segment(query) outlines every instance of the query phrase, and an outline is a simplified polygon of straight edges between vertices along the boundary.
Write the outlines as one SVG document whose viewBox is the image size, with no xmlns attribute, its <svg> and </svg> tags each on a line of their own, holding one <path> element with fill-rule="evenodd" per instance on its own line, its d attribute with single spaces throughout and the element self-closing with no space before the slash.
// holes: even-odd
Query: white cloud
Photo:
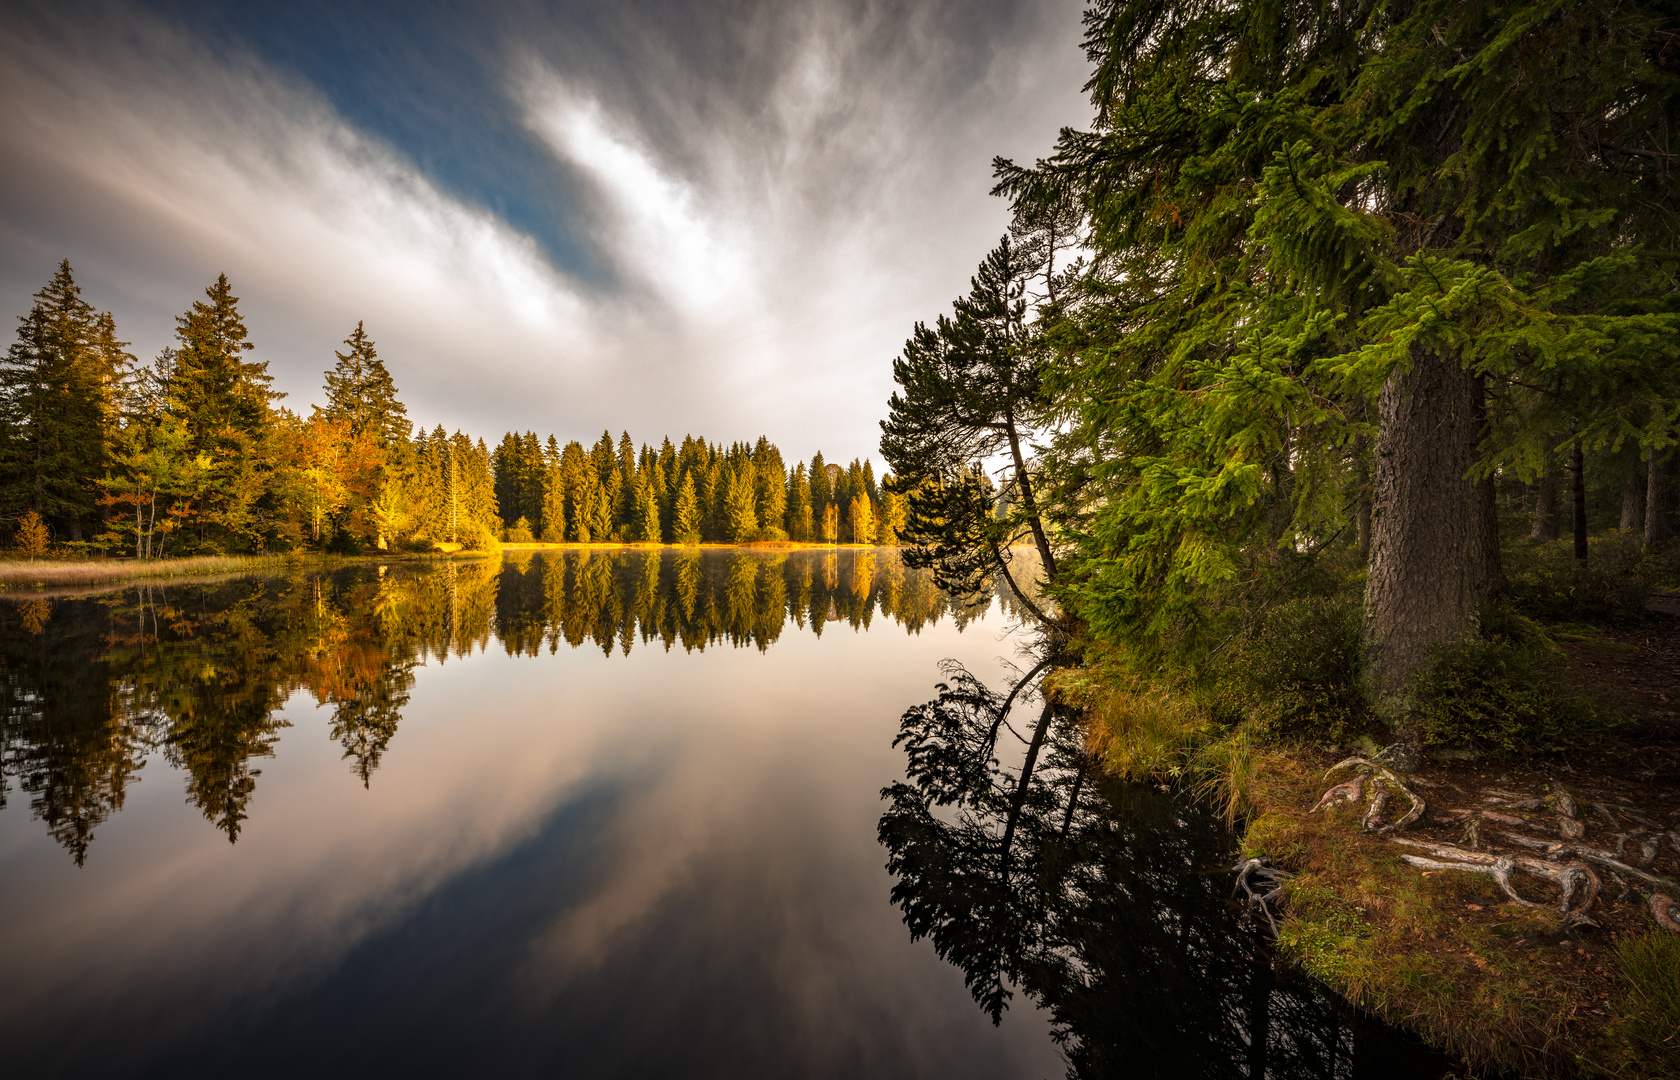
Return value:
<svg viewBox="0 0 1680 1080">
<path fill-rule="evenodd" d="M 768 434 L 791 456 L 872 454 L 891 381 L 889 363 L 913 323 L 946 307 L 1005 224 L 1005 207 L 985 194 L 994 152 L 1028 156 L 1048 150 L 1058 124 L 1081 119 L 1076 2 L 994 32 L 1017 39 L 952 43 L 933 14 L 838 13 L 820 4 L 794 12 L 782 27 L 739 26 L 741 72 L 707 68 L 671 41 L 630 40 L 646 64 L 588 63 L 536 32 L 510 35 L 508 102 L 581 192 L 577 204 L 554 208 L 609 273 L 608 282 L 581 281 L 554 265 L 537 242 L 484 209 L 456 199 L 401 155 L 351 126 L 310 86 L 134 12 L 114 12 L 94 30 L 0 21 L 0 99 L 9 121 L 0 131 L 0 229 L 9 252 L 0 268 L 0 301 L 18 313 L 61 255 L 71 257 L 94 303 L 110 308 L 146 358 L 167 343 L 173 319 L 219 271 L 230 274 L 258 346 L 295 408 L 318 398 L 321 372 L 354 322 L 365 319 L 418 422 L 464 427 L 493 440 L 509 427 L 588 438 L 608 424 L 649 440 L 691 431 L 726 440 Z"/>
</svg>

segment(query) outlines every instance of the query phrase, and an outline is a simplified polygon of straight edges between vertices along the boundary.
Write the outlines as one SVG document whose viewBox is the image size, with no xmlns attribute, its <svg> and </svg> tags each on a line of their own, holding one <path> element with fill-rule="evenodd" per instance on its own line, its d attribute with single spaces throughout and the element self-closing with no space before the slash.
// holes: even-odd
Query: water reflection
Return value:
<svg viewBox="0 0 1680 1080">
<path fill-rule="evenodd" d="M 934 588 L 926 572 L 906 570 L 892 551 L 770 553 L 633 550 L 510 554 L 503 559 L 431 565 L 357 566 L 330 573 L 234 579 L 208 584 L 138 586 L 96 597 L 15 600 L 0 607 L 0 808 L 16 785 L 47 830 L 82 866 L 97 828 L 122 808 L 129 784 L 156 757 L 184 774 L 187 801 L 234 843 L 251 811 L 263 759 L 273 756 L 284 721 L 278 711 L 299 690 L 332 711 L 328 729 L 357 781 L 367 787 L 399 728 L 417 667 L 501 645 L 511 657 L 589 646 L 626 657 L 637 645 L 698 652 L 714 645 L 767 650 L 792 625 L 819 636 L 837 624 L 866 629 L 878 610 L 913 633 L 945 617 L 961 625 L 986 613 L 989 597 L 955 604 Z"/>
<path fill-rule="evenodd" d="M 1050 1012 L 1072 1076 L 1249 1077 L 1440 1076 L 1444 1062 L 1418 1044 L 1367 1020 L 1305 981 L 1281 976 L 1263 940 L 1242 923 L 1229 898 L 1234 835 L 1204 809 L 1145 787 L 1096 779 L 1087 771 L 1074 722 L 1045 703 L 1021 726 L 1008 700 L 958 665 L 948 665 L 936 698 L 905 711 L 895 743 L 907 754 L 906 778 L 881 792 L 888 805 L 877 830 L 896 880 L 892 893 L 913 938 L 929 938 L 940 956 L 961 969 L 974 1000 L 997 1022 L 1018 990 Z"/>
</svg>

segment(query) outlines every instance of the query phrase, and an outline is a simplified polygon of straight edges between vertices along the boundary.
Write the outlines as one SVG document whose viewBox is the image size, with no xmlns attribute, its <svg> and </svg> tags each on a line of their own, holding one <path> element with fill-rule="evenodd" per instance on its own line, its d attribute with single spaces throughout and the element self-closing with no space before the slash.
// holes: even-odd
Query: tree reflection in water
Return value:
<svg viewBox="0 0 1680 1080">
<path fill-rule="evenodd" d="M 1243 923 L 1230 898 L 1236 839 L 1220 820 L 1195 804 L 1140 786 L 1095 779 L 1086 768 L 1074 720 L 1044 703 L 1031 727 L 1016 728 L 1009 701 L 956 664 L 947 664 L 937 698 L 906 710 L 896 742 L 907 754 L 906 779 L 882 790 L 889 807 L 878 824 L 897 903 L 913 938 L 929 938 L 939 956 L 958 967 L 976 1001 L 997 1023 L 1017 990 L 1049 1010 L 1072 1077 L 1419 1077 L 1440 1075 L 1444 1062 L 1418 1044 L 1355 1014 L 1310 983 L 1279 974 L 1264 940 Z"/>
<path fill-rule="evenodd" d="M 82 866 L 97 827 L 122 808 L 127 788 L 153 756 L 184 772 L 187 801 L 235 843 L 251 809 L 261 771 L 255 763 L 274 754 L 285 720 L 278 710 L 302 690 L 331 712 L 327 725 L 357 781 L 367 787 L 398 731 L 417 667 L 501 645 L 512 656 L 591 645 L 610 657 L 643 646 L 694 651 L 714 646 L 769 648 L 789 622 L 818 636 L 840 623 L 861 629 L 878 608 L 913 632 L 945 616 L 963 623 L 985 612 L 988 597 L 972 608 L 949 603 L 923 572 L 905 570 L 893 551 L 763 553 L 636 549 L 510 554 L 499 560 L 352 567 L 329 573 L 236 578 L 212 583 L 135 586 L 95 597 L 0 601 L 0 808 L 15 784 L 50 833 Z"/>
</svg>

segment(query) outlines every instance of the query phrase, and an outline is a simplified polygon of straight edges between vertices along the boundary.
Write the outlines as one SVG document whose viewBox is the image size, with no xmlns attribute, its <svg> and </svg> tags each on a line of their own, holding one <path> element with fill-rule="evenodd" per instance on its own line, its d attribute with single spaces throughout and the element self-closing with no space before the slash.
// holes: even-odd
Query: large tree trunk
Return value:
<svg viewBox="0 0 1680 1080">
<path fill-rule="evenodd" d="M 1488 564 L 1488 503 L 1480 484 L 1466 478 L 1476 461 L 1480 423 L 1477 381 L 1457 361 L 1419 352 L 1407 372 L 1391 376 L 1379 395 L 1379 437 L 1375 455 L 1372 541 L 1363 630 L 1365 690 L 1375 709 L 1396 730 L 1399 757 L 1415 759 L 1417 740 L 1406 684 L 1437 646 L 1468 636 L 1474 629 L 1477 606 L 1498 574 Z"/>
<path fill-rule="evenodd" d="M 1529 540 L 1535 543 L 1548 543 L 1558 540 L 1561 534 L 1561 515 L 1559 511 L 1558 482 L 1552 460 L 1548 453 L 1544 474 L 1537 482 L 1537 498 Z"/>
<path fill-rule="evenodd" d="M 1647 478 L 1645 469 L 1641 467 L 1642 463 L 1637 457 L 1628 469 L 1623 495 L 1620 522 L 1620 529 L 1624 532 L 1642 532 L 1643 526 Z"/>
</svg>

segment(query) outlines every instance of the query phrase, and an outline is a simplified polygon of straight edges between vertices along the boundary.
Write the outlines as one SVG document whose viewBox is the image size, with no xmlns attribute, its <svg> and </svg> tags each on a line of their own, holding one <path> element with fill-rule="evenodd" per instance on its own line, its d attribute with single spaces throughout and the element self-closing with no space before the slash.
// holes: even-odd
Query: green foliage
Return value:
<svg viewBox="0 0 1680 1080">
<path fill-rule="evenodd" d="M 1660 930 L 1640 935 L 1623 937 L 1616 943 L 1616 959 L 1621 974 L 1628 986 L 1627 1004 L 1619 1026 L 1631 1042 L 1642 1064 L 1654 1071 L 1649 1075 L 1680 1075 L 1680 935 Z"/>
<path fill-rule="evenodd" d="M 1647 596 L 1669 570 L 1673 559 L 1645 556 L 1638 536 L 1613 530 L 1589 540 L 1589 556 L 1584 564 L 1575 558 L 1568 540 L 1536 545 L 1521 544 L 1508 547 L 1505 558 L 1512 600 L 1521 610 L 1538 619 L 1563 622 L 1624 623 L 1642 619 Z"/>
<path fill-rule="evenodd" d="M 1328 595 L 1310 595 L 1292 599 L 1271 609 L 1253 631 L 1232 644 L 1212 665 L 1203 693 L 1214 716 L 1228 723 L 1250 722 L 1256 734 L 1267 737 L 1326 739 L 1339 743 L 1368 724 L 1370 718 L 1358 684 L 1361 610 L 1357 588 L 1347 587 Z"/>
<path fill-rule="evenodd" d="M 1591 741 L 1617 722 L 1616 717 L 1586 697 L 1568 692 L 1559 676 L 1563 658 L 1535 624 L 1501 603 L 1483 607 L 1481 636 L 1439 648 L 1429 665 L 1414 678 L 1410 691 L 1425 743 L 1432 746 L 1469 749 L 1493 754 L 1558 753 Z"/>
<path fill-rule="evenodd" d="M 997 161 L 998 187 L 1024 222 L 1077 206 L 1091 263 L 1039 306 L 1018 347 L 1023 355 L 1043 355 L 1044 408 L 1063 423 L 1044 463 L 1045 492 L 1068 563 L 1058 594 L 1098 635 L 1192 670 L 1295 576 L 1301 556 L 1347 544 L 1369 499 L 1377 394 L 1387 380 L 1418 362 L 1458 363 L 1483 381 L 1487 414 L 1478 469 L 1528 479 L 1542 456 L 1573 440 L 1598 449 L 1669 447 L 1680 393 L 1680 326 L 1672 304 L 1679 197 L 1661 150 L 1680 86 L 1661 49 L 1676 27 L 1662 4 L 1507 2 L 1470 7 L 1444 1 L 1395 6 L 1215 5 L 1149 0 L 1101 0 L 1086 17 L 1094 120 L 1089 130 L 1064 130 L 1053 156 L 1029 169 Z M 937 357 L 960 337 L 919 327 L 904 359 Z M 1602 582 L 1573 588 L 1574 602 L 1619 605 Z"/>
<path fill-rule="evenodd" d="M 533 534 L 530 521 L 522 516 L 515 521 L 507 530 L 507 541 L 511 543 L 526 544 L 534 542 L 535 538 Z"/>
</svg>

